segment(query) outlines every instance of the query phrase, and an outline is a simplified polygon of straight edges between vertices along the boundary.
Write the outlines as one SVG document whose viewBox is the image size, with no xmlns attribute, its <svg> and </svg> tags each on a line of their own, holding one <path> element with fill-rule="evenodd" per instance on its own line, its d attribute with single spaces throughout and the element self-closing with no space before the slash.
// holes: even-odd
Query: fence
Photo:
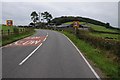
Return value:
<svg viewBox="0 0 120 80">
<path fill-rule="evenodd" d="M 1 30 L 0 32 L 2 36 L 2 37 L 11 35 L 16 34 L 20 34 L 25 32 L 29 30 L 29 29 L 24 28 L 18 29 L 20 28 L 14 28 L 13 30 L 7 29 L 9 30 Z"/>
</svg>

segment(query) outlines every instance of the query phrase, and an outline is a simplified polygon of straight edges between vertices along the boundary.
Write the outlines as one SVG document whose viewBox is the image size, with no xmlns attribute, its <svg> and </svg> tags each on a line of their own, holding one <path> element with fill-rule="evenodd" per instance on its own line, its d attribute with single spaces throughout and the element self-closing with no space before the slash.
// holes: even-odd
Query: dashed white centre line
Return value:
<svg viewBox="0 0 120 80">
<path fill-rule="evenodd" d="M 43 43 L 42 42 L 38 47 L 27 56 L 23 61 L 18 64 L 21 65 L 24 63 L 26 62 L 24 61 L 27 61 L 37 50 L 41 47 Z M 47 39 L 48 35 L 48 32 L 44 40 L 43 41 L 43 42 Z"/>
<path fill-rule="evenodd" d="M 37 51 L 42 44 L 42 43 L 32 52 L 20 63 L 18 64 L 21 65 L 29 58 Z"/>
</svg>

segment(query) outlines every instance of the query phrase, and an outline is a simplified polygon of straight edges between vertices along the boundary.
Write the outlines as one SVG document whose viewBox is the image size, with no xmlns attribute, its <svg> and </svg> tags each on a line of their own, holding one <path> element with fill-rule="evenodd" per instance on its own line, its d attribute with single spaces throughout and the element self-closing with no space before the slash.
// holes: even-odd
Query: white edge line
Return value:
<svg viewBox="0 0 120 80">
<path fill-rule="evenodd" d="M 48 36 L 48 32 L 46 36 L 47 38 Z"/>
<path fill-rule="evenodd" d="M 100 80 L 101 80 L 97 73 L 95 71 L 86 59 L 80 51 L 75 45 L 67 36 L 63 34 L 72 44 L 77 50 L 82 57 L 89 67 L 96 77 L 97 78 Z"/>
<path fill-rule="evenodd" d="M 42 42 L 38 47 L 27 56 L 21 63 L 18 64 L 21 65 L 27 60 L 29 59 L 27 58 L 29 58 L 38 50 L 41 45 L 42 47 Z"/>
<path fill-rule="evenodd" d="M 41 47 L 43 43 L 41 43 L 38 47 L 27 56 L 21 63 L 18 64 L 21 65 L 26 61 L 29 59 L 27 58 L 30 58 L 39 48 L 40 47 Z M 44 42 L 47 38 L 48 36 L 48 32 L 46 36 L 47 37 L 43 40 Z"/>
</svg>

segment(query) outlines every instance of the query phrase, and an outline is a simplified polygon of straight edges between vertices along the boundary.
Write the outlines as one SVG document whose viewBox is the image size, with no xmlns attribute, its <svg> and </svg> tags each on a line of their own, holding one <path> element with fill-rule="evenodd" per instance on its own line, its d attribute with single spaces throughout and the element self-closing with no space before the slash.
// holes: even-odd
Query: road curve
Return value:
<svg viewBox="0 0 120 80">
<path fill-rule="evenodd" d="M 41 42 L 43 44 L 39 47 L 38 47 L 40 44 L 36 46 L 30 46 L 32 45 L 25 46 L 21 45 L 21 46 L 11 44 L 10 46 L 7 46 L 2 49 L 2 58 L 3 62 L 2 69 L 3 67 L 2 73 L 2 77 L 5 78 L 96 78 L 95 74 L 93 72 L 86 63 L 82 56 L 81 56 L 77 50 L 73 45 L 65 36 L 58 32 L 47 30 L 35 30 L 38 32 L 34 35 L 30 37 L 37 37 L 46 36 L 48 33 L 48 37 L 44 41 L 45 37 Z M 30 55 L 33 51 L 35 52 L 21 65 L 19 65 L 24 59 Z M 36 51 L 34 51 L 35 50 L 36 48 Z"/>
</svg>

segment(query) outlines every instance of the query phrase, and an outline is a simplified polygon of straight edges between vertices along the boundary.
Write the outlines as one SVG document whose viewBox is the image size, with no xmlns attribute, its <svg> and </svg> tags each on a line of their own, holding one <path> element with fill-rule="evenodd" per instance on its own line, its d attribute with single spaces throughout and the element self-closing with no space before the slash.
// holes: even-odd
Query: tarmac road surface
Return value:
<svg viewBox="0 0 120 80">
<path fill-rule="evenodd" d="M 3 62 L 2 69 L 2 77 L 5 78 L 97 78 L 99 77 L 94 71 L 92 67 L 91 69 L 89 64 L 84 60 L 83 56 L 81 56 L 79 52 L 73 44 L 69 41 L 67 37 L 66 37 L 62 34 L 58 32 L 47 30 L 35 30 L 37 31 L 35 35 L 31 36 L 13 43 L 4 47 L 2 50 L 2 58 Z"/>
</svg>

